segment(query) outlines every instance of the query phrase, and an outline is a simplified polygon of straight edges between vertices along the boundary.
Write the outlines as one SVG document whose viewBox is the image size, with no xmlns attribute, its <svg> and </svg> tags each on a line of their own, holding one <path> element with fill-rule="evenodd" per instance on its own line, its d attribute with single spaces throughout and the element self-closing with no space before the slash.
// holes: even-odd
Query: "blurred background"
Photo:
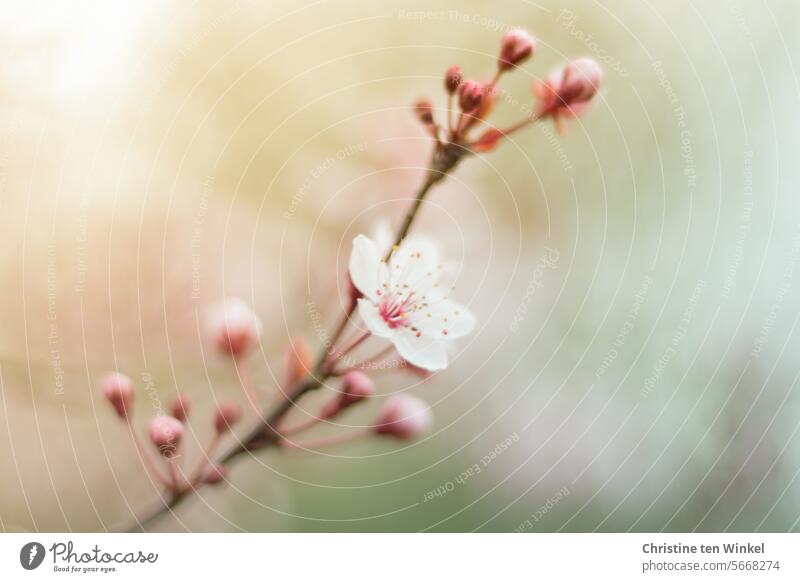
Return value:
<svg viewBox="0 0 800 582">
<path fill-rule="evenodd" d="M 206 490 L 153 527 L 165 531 L 788 531 L 800 524 L 798 265 L 800 251 L 798 75 L 800 4 L 786 1 L 651 2 L 619 1 L 388 1 L 144 2 L 3 3 L 0 152 L 2 300 L 0 304 L 0 526 L 4 531 L 103 530 L 122 527 L 157 498 L 123 427 L 97 392 L 97 380 L 106 370 L 119 369 L 137 381 L 136 424 L 140 429 L 180 391 L 196 402 L 187 442 L 189 456 L 210 438 L 213 403 L 223 397 L 245 402 L 229 361 L 211 351 L 201 325 L 207 307 L 225 296 L 242 296 L 265 321 L 264 341 L 250 363 L 261 390 L 273 398 L 287 340 L 299 334 L 317 348 L 341 309 L 350 240 L 383 219 L 396 227 L 424 171 L 431 145 L 408 110 L 413 99 L 427 95 L 443 108 L 442 74 L 455 62 L 472 78 L 490 77 L 503 31 L 522 25 L 538 37 L 538 55 L 502 82 L 505 95 L 492 121 L 509 124 L 532 99 L 530 84 L 573 57 L 590 56 L 604 64 L 605 86 L 590 112 L 558 136 L 547 123 L 529 129 L 492 154 L 467 160 L 432 196 L 415 230 L 434 236 L 459 268 L 457 297 L 479 316 L 477 332 L 459 342 L 450 368 L 426 380 L 398 371 L 373 374 L 382 395 L 408 391 L 429 401 L 436 419 L 432 432 L 412 444 L 375 439 L 317 453 L 262 453 L 233 465 L 229 485 Z M 344 416 L 339 424 L 366 425 L 379 401 Z M 304 400 L 294 419 L 318 408 L 322 394 Z M 311 436 L 336 434 L 346 426 L 317 427 Z"/>
</svg>

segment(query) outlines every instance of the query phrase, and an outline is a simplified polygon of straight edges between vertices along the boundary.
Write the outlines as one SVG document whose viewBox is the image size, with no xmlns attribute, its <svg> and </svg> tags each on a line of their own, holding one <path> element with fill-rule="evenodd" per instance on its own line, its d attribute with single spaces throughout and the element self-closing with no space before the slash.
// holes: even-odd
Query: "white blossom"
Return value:
<svg viewBox="0 0 800 582">
<path fill-rule="evenodd" d="M 365 236 L 360 235 L 354 239 L 349 268 L 352 281 L 363 297 L 358 300 L 358 312 L 372 335 L 390 340 L 400 356 L 413 365 L 431 371 L 445 368 L 448 362 L 446 344 L 469 333 L 475 326 L 475 318 L 467 308 L 449 299 L 450 288 L 440 283 L 441 266 L 434 245 L 425 239 L 408 239 L 393 251 L 387 264 L 374 242 Z"/>
</svg>

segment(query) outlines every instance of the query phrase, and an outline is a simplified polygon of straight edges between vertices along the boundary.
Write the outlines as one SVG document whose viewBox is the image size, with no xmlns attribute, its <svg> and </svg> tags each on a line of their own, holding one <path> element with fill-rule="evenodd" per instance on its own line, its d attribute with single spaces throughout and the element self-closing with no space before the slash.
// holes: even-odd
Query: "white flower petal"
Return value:
<svg viewBox="0 0 800 582">
<path fill-rule="evenodd" d="M 433 242 L 424 237 L 415 237 L 406 240 L 393 253 L 389 262 L 390 291 L 400 295 L 413 291 L 419 298 L 436 285 L 439 274 L 439 258 L 437 248 Z"/>
<path fill-rule="evenodd" d="M 416 333 L 409 330 L 404 330 L 392 336 L 391 340 L 400 355 L 411 364 L 429 371 L 434 371 L 446 368 L 447 364 L 447 354 L 444 344 L 428 336 Z"/>
<path fill-rule="evenodd" d="M 361 318 L 370 332 L 374 335 L 383 338 L 390 338 L 396 334 L 395 330 L 391 329 L 380 314 L 377 306 L 369 300 L 362 298 L 358 300 L 358 311 Z"/>
<path fill-rule="evenodd" d="M 453 301 L 445 299 L 427 308 L 423 308 L 414 313 L 411 324 L 424 334 L 438 340 L 457 339 L 470 333 L 474 328 L 477 322 L 475 317 L 469 309 Z"/>
<path fill-rule="evenodd" d="M 386 264 L 382 261 L 378 249 L 370 239 L 363 235 L 359 235 L 353 241 L 349 265 L 350 276 L 356 288 L 365 296 L 374 301 L 378 300 L 383 286 L 388 280 Z"/>
<path fill-rule="evenodd" d="M 394 237 L 394 234 L 389 221 L 385 219 L 381 219 L 374 223 L 371 229 L 371 238 L 382 257 L 387 255 L 391 249 Z"/>
</svg>

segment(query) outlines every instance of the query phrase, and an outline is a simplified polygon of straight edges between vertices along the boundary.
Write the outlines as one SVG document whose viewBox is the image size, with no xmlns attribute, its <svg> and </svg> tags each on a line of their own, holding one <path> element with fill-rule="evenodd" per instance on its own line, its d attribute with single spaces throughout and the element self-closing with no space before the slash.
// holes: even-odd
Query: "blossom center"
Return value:
<svg viewBox="0 0 800 582">
<path fill-rule="evenodd" d="M 392 330 L 401 327 L 407 327 L 409 324 L 408 318 L 409 312 L 414 310 L 413 291 L 404 298 L 389 295 L 383 298 L 378 307 L 379 313 L 383 320 Z"/>
</svg>

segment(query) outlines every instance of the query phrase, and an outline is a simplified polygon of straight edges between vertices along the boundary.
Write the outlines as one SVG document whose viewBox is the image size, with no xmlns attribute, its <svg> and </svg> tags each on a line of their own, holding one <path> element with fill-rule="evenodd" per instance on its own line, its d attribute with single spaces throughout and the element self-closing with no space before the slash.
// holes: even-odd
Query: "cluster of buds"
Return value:
<svg viewBox="0 0 800 582">
<path fill-rule="evenodd" d="M 231 401 L 220 402 L 214 414 L 213 423 L 215 435 L 209 446 L 202 452 L 194 470 L 185 470 L 183 443 L 192 408 L 191 398 L 181 393 L 173 399 L 169 406 L 170 414 L 159 414 L 149 421 L 147 432 L 152 449 L 145 447 L 133 424 L 135 393 L 134 380 L 123 374 L 116 372 L 105 375 L 100 382 L 100 388 L 103 395 L 113 408 L 118 417 L 126 423 L 137 452 L 153 479 L 160 483 L 170 492 L 178 494 L 202 484 L 220 483 L 226 474 L 225 469 L 210 462 L 219 438 L 239 421 L 243 414 L 239 405 Z M 166 465 L 167 473 L 163 471 Z"/>
<path fill-rule="evenodd" d="M 220 440 L 243 418 L 243 410 L 237 403 L 229 400 L 219 402 L 210 423 L 213 428 L 213 437 L 200 453 L 193 469 L 186 469 L 185 439 L 193 408 L 191 398 L 185 394 L 177 394 L 167 406 L 168 413 L 162 412 L 149 421 L 147 433 L 151 447 L 145 447 L 133 424 L 135 396 L 136 391 L 133 379 L 115 371 L 100 379 L 100 391 L 118 416 L 128 427 L 133 444 L 152 478 L 162 484 L 170 492 L 177 496 L 201 485 L 222 483 L 227 478 L 227 468 L 212 461 Z M 260 341 L 262 323 L 246 303 L 238 299 L 228 299 L 210 312 L 208 336 L 217 351 L 235 363 L 248 398 L 258 398 L 247 372 L 246 357 Z M 409 440 L 427 429 L 431 422 L 431 411 L 424 402 L 412 396 L 395 396 L 381 409 L 372 429 L 371 433 Z M 331 374 L 342 378 L 340 390 L 311 421 L 300 426 L 279 429 L 282 435 L 294 434 L 306 429 L 320 421 L 333 419 L 359 403 L 376 396 L 374 381 L 361 370 L 351 370 L 340 374 Z M 294 386 L 312 373 L 311 347 L 301 338 L 293 338 L 284 356 L 284 383 L 286 387 Z M 333 439 L 333 443 L 349 440 L 349 434 L 343 439 Z M 364 432 L 355 432 L 352 437 L 361 436 Z"/>
<path fill-rule="evenodd" d="M 379 410 L 376 418 L 366 431 L 359 430 L 345 434 L 303 443 L 284 441 L 284 445 L 300 448 L 317 448 L 329 444 L 337 444 L 371 434 L 393 437 L 402 440 L 414 439 L 429 429 L 432 422 L 432 415 L 429 405 L 419 398 L 409 395 L 397 395 L 389 398 Z M 337 395 L 323 406 L 320 413 L 307 422 L 280 430 L 284 436 L 294 435 L 307 429 L 320 421 L 333 419 L 358 404 L 377 396 L 373 380 L 362 371 L 352 369 L 341 377 L 341 387 Z"/>
<path fill-rule="evenodd" d="M 536 121 L 548 118 L 553 119 L 559 131 L 563 132 L 562 119 L 577 116 L 583 113 L 598 91 L 602 81 L 602 69 L 594 60 L 587 58 L 578 59 L 553 72 L 543 83 L 533 82 L 533 95 L 538 98 L 538 105 L 526 108 L 524 118 L 506 128 L 488 127 L 479 135 L 472 135 L 475 128 L 484 125 L 496 102 L 500 93 L 498 85 L 502 75 L 516 68 L 534 55 L 536 51 L 536 40 L 524 29 L 512 29 L 503 36 L 497 61 L 497 69 L 489 82 L 465 79 L 460 65 L 453 65 L 445 73 L 444 86 L 448 99 L 445 124 L 439 124 L 435 118 L 433 103 L 427 99 L 419 100 L 414 107 L 415 114 L 427 131 L 436 141 L 438 149 L 457 148 L 464 153 L 478 153 L 491 151 L 507 136 Z M 458 110 L 453 106 L 456 101 Z"/>
</svg>

